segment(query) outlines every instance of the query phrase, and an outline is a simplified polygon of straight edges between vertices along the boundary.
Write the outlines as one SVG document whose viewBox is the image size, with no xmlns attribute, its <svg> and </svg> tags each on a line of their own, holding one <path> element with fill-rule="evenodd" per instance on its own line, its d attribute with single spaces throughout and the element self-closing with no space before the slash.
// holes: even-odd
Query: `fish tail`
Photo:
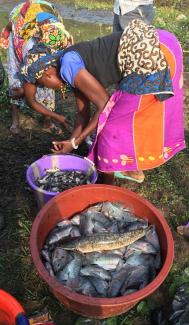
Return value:
<svg viewBox="0 0 189 325">
<path fill-rule="evenodd" d="M 147 227 L 146 230 L 146 234 L 147 234 L 156 228 L 155 227 L 154 225 L 151 225 Z"/>
</svg>

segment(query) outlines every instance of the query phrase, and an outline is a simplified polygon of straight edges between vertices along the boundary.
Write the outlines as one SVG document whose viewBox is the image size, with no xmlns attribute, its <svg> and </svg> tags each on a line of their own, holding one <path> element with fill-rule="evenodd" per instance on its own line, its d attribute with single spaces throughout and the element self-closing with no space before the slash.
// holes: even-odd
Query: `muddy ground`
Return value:
<svg viewBox="0 0 189 325">
<path fill-rule="evenodd" d="M 50 153 L 51 141 L 59 137 L 42 132 L 38 117 L 34 120 L 38 122 L 34 127 L 29 116 L 22 118 L 23 129 L 22 135 L 12 136 L 9 131 L 10 121 L 10 114 L 5 112 L 5 105 L 1 105 L 0 132 L 0 213 L 5 217 L 5 227 L 0 232 L 0 287 L 14 295 L 23 305 L 28 315 L 30 315 L 37 311 L 43 311 L 46 307 L 56 320 L 61 315 L 61 320 L 56 324 L 74 324 L 76 316 L 69 312 L 65 311 L 63 306 L 61 306 L 49 291 L 47 285 L 40 279 L 32 262 L 30 254 L 29 241 L 31 226 L 38 210 L 35 200 L 31 191 L 26 182 L 26 169 L 31 163 L 45 154 Z M 189 220 L 188 209 L 189 211 L 189 151 L 188 147 L 189 141 L 189 76 L 185 73 L 185 131 L 187 148 L 162 167 L 156 169 L 145 173 L 146 177 L 145 182 L 139 185 L 128 181 L 116 184 L 131 189 L 149 200 L 159 208 L 164 214 L 173 232 L 176 251 L 174 265 L 170 274 L 165 282 L 157 292 L 148 299 L 152 309 L 165 304 L 170 305 L 169 301 L 178 283 L 178 280 L 183 269 L 188 266 L 189 244 L 182 238 L 176 234 L 176 226 Z M 144 315 L 138 314 L 135 309 L 135 312 L 131 312 L 129 318 L 130 323 L 124 322 L 121 324 L 151 324 L 149 317 L 149 309 Z M 69 92 L 67 101 L 63 105 L 62 110 L 73 124 L 74 106 L 75 106 L 73 96 Z M 85 155 L 85 147 L 81 147 L 76 153 Z M 128 315 L 118 319 L 122 320 L 127 319 Z M 65 137 L 69 136 L 65 132 Z M 29 129 L 32 125 L 33 129 Z"/>
</svg>

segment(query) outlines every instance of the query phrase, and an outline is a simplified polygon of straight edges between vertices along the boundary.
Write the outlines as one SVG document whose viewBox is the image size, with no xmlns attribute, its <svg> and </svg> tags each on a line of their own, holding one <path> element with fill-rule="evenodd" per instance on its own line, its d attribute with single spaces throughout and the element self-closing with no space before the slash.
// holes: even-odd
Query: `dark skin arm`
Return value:
<svg viewBox="0 0 189 325">
<path fill-rule="evenodd" d="M 95 105 L 96 109 L 96 111 L 94 115 L 91 119 L 88 124 L 83 130 L 79 136 L 76 140 L 76 144 L 78 145 L 90 134 L 94 131 L 97 126 L 99 117 L 109 99 L 109 95 L 104 87 L 85 69 L 81 69 L 75 78 L 75 86 L 83 95 L 83 100 L 85 101 L 87 100 L 91 102 Z M 76 100 L 78 105 L 78 109 L 80 112 L 82 103 L 78 102 L 78 97 L 76 97 Z"/>
<path fill-rule="evenodd" d="M 88 124 L 90 119 L 90 103 L 88 99 L 77 89 L 75 89 L 74 92 L 76 101 L 77 111 L 75 125 L 74 130 L 71 136 L 77 138 Z"/>
<path fill-rule="evenodd" d="M 31 107 L 39 113 L 45 116 L 53 119 L 64 125 L 66 128 L 67 126 L 67 125 L 65 117 L 54 112 L 46 109 L 45 107 L 38 102 L 36 101 L 35 97 L 37 88 L 34 84 L 28 83 L 24 83 L 24 92 L 26 100 L 29 106 Z"/>
<path fill-rule="evenodd" d="M 78 145 L 82 143 L 88 135 L 92 133 L 92 132 L 97 126 L 99 117 L 109 99 L 109 95 L 104 87 L 85 69 L 81 69 L 77 74 L 74 81 L 76 90 L 75 94 L 78 112 L 78 118 L 76 127 L 73 132 L 71 138 L 75 137 L 75 144 Z M 73 150 L 72 145 L 71 147 L 70 141 L 64 141 L 62 142 L 54 142 L 55 152 L 63 153 L 67 153 Z M 89 107 L 89 102 L 92 102 L 96 107 L 96 111 L 91 119 L 87 124 L 87 115 L 86 111 Z"/>
</svg>

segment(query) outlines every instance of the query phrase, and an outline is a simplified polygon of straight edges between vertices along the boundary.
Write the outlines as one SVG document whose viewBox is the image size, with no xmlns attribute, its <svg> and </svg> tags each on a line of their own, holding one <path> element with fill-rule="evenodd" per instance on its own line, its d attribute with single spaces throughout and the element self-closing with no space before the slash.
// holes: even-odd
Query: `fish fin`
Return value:
<svg viewBox="0 0 189 325">
<path fill-rule="evenodd" d="M 148 234 L 151 230 L 155 230 L 155 226 L 153 225 L 151 225 L 147 227 L 146 230 L 146 234 Z"/>
</svg>

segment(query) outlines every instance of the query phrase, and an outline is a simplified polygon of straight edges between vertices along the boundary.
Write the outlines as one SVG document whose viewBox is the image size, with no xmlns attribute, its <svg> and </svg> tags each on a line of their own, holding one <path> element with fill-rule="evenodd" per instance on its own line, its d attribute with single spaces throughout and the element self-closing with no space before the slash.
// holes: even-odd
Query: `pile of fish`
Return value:
<svg viewBox="0 0 189 325">
<path fill-rule="evenodd" d="M 174 325 L 184 325 L 189 324 L 189 283 L 185 283 L 177 289 L 177 290 L 172 303 L 172 308 L 173 312 L 169 319 L 170 323 Z"/>
<path fill-rule="evenodd" d="M 182 284 L 179 288 L 178 287 L 175 294 L 171 305 L 172 305 L 171 311 L 170 313 L 166 310 L 164 305 L 162 309 L 155 310 L 152 316 L 152 323 L 155 325 L 168 325 L 166 324 L 175 325 L 188 325 L 189 323 L 189 282 Z"/>
<path fill-rule="evenodd" d="M 75 186 L 86 184 L 90 183 L 89 177 L 90 179 L 90 175 L 87 174 L 82 171 L 76 170 L 69 170 L 51 169 L 47 169 L 45 175 L 44 175 L 39 179 L 38 177 L 36 180 L 36 185 L 40 188 L 47 191 L 54 192 L 61 192 L 65 190 L 69 189 Z"/>
<path fill-rule="evenodd" d="M 44 264 L 49 273 L 64 285 L 71 290 L 85 295 L 97 297 L 111 297 L 124 296 L 134 292 L 144 287 L 155 278 L 157 272 L 161 266 L 161 257 L 159 240 L 154 226 L 148 225 L 148 221 L 137 217 L 120 203 L 107 201 L 96 204 L 69 219 L 65 219 L 57 224 L 55 228 L 48 234 L 43 248 L 41 254 Z"/>
</svg>

